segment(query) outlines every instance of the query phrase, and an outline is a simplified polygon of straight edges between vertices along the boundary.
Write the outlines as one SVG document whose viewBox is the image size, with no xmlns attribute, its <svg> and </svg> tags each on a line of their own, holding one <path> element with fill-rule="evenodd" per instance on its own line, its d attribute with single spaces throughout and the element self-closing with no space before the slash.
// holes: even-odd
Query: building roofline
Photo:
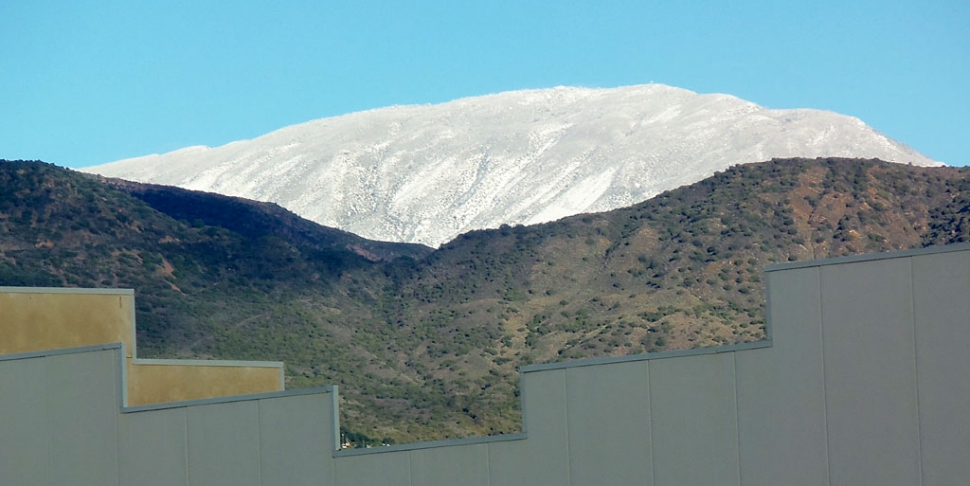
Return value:
<svg viewBox="0 0 970 486">
<path fill-rule="evenodd" d="M 786 270 L 843 264 L 882 260 L 961 251 L 970 250 L 970 243 L 955 243 L 943 245 L 868 254 L 846 256 L 815 260 L 781 263 L 769 265 L 764 269 L 765 273 Z"/>
</svg>

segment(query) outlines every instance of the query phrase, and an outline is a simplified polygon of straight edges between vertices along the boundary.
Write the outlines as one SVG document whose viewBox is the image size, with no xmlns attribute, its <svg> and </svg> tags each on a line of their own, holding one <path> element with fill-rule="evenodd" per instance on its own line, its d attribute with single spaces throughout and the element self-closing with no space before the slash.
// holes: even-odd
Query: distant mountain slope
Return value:
<svg viewBox="0 0 970 486">
<path fill-rule="evenodd" d="M 771 263 L 890 250 L 970 240 L 970 169 L 913 167 L 870 160 L 794 159 L 742 165 L 629 207 L 532 226 L 508 226 L 465 233 L 425 257 L 373 261 L 341 246 L 315 246 L 288 239 L 289 232 L 244 234 L 217 224 L 246 228 L 251 225 L 217 218 L 212 223 L 174 219 L 101 179 L 39 163 L 0 162 L 0 285 L 114 286 L 136 288 L 140 349 L 147 356 L 285 360 L 288 388 L 331 383 L 341 385 L 341 419 L 357 436 L 400 441 L 510 432 L 518 429 L 516 368 L 527 363 L 719 345 L 763 339 L 764 266 Z M 209 205 L 204 193 L 169 192 L 177 207 L 180 194 L 193 204 Z"/>
<path fill-rule="evenodd" d="M 176 187 L 132 182 L 119 179 L 104 179 L 107 184 L 120 189 L 145 202 L 157 210 L 173 218 L 206 225 L 223 227 L 248 238 L 257 238 L 274 235 L 283 237 L 293 244 L 318 250 L 330 250 L 338 248 L 352 251 L 371 260 L 390 260 L 404 256 L 420 259 L 432 252 L 431 248 L 419 244 L 393 243 L 368 240 L 347 232 L 319 225 L 303 219 L 273 203 L 258 202 L 246 199 L 183 189 Z"/>
<path fill-rule="evenodd" d="M 376 240 L 408 242 L 437 246 L 464 232 L 508 224 L 537 224 L 584 212 L 603 211 L 631 205 L 666 190 L 692 183 L 733 165 L 784 157 L 866 157 L 924 166 L 938 164 L 898 142 L 889 139 L 855 118 L 818 110 L 770 110 L 732 96 L 717 94 L 701 95 L 682 89 L 653 84 L 610 89 L 559 88 L 501 93 L 428 106 L 395 106 L 290 126 L 249 141 L 234 142 L 218 148 L 192 147 L 166 154 L 142 157 L 84 169 L 111 177 L 176 186 L 277 203 L 308 219 Z"/>
</svg>

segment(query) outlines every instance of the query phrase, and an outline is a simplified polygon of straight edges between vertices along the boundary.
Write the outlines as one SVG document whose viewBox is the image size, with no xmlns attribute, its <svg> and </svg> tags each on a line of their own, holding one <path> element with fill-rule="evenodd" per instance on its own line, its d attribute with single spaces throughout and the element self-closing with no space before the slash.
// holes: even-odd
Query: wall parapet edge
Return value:
<svg viewBox="0 0 970 486">
<path fill-rule="evenodd" d="M 399 444 L 366 448 L 346 449 L 338 449 L 334 451 L 333 457 L 343 457 L 422 450 L 433 449 L 445 447 L 462 446 L 503 442 L 519 441 L 527 439 L 527 435 L 525 431 L 516 433 L 486 436 L 477 436 L 464 438 L 417 442 L 404 444 Z"/>
<path fill-rule="evenodd" d="M 770 339 L 720 346 L 696 348 L 685 350 L 676 350 L 647 353 L 642 353 L 620 356 L 601 357 L 523 366 L 519 369 L 521 374 L 541 371 L 576 368 L 641 361 L 675 358 L 690 356 L 727 353 L 755 349 L 771 348 L 772 344 Z M 768 324 L 766 319 L 766 329 Z"/>
<path fill-rule="evenodd" d="M 291 400 L 314 405 L 300 410 L 318 423 L 330 422 L 315 444 L 315 458 L 327 457 L 329 484 L 357 484 L 346 479 L 381 468 L 389 475 L 404 469 L 409 478 L 424 477 L 429 463 L 445 472 L 463 456 L 473 466 L 484 461 L 486 484 L 516 484 L 509 477 L 533 478 L 555 465 L 565 476 L 548 484 L 594 484 L 592 476 L 604 484 L 628 484 L 633 472 L 658 484 L 702 484 L 716 473 L 728 484 L 791 484 L 764 480 L 782 472 L 792 478 L 805 471 L 832 481 L 832 473 L 857 478 L 898 478 L 885 484 L 913 484 L 911 476 L 872 475 L 882 461 L 856 444 L 902 445 L 889 452 L 919 461 L 917 474 L 924 475 L 968 470 L 960 456 L 966 452 L 960 434 L 945 435 L 929 425 L 945 432 L 970 430 L 970 416 L 961 405 L 970 394 L 970 381 L 958 374 L 970 364 L 964 349 L 969 321 L 965 298 L 970 287 L 970 243 L 859 256 L 771 265 L 765 271 L 765 340 L 732 345 L 520 366 L 522 432 L 356 449 L 341 449 L 338 387 L 332 386 L 128 406 L 123 397 L 118 409 L 132 421 L 149 422 L 153 410 L 191 409 L 166 415 L 218 416 L 220 409 L 197 407 L 289 397 L 330 394 L 326 397 Z M 894 324 L 912 344 L 912 359 L 889 361 L 915 373 L 897 373 L 892 368 L 857 366 L 870 363 L 851 340 L 834 340 L 847 323 Z M 907 389 L 886 381 L 881 391 L 893 398 L 897 390 L 912 391 L 913 408 L 891 407 L 889 427 L 872 427 L 870 436 L 843 426 L 854 419 L 880 424 L 852 386 L 871 376 L 910 380 Z M 88 352 L 103 352 L 101 363 L 120 362 L 115 375 L 122 398 L 127 388 L 125 343 L 104 344 L 0 356 L 0 362 Z M 880 342 L 866 343 L 872 357 L 884 357 L 908 343 L 886 334 Z M 682 434 L 681 426 L 694 424 L 697 417 L 723 417 L 724 429 L 699 426 Z M 137 360 L 152 365 L 221 365 L 215 360 Z M 290 410 L 274 402 L 229 408 L 268 410 L 274 419 Z M 917 354 L 916 347 L 950 343 L 950 355 Z M 813 457 L 800 456 L 790 464 L 770 460 L 792 451 L 803 453 L 811 441 Z M 734 448 L 732 453 L 708 455 L 715 440 Z M 923 437 L 948 440 L 945 454 L 942 446 L 923 447 Z M 956 370 L 949 382 L 928 380 L 947 368 Z M 632 426 L 630 410 L 635 410 L 646 433 Z M 937 402 L 918 401 L 915 394 L 937 394 Z M 621 469 L 629 472 L 623 481 L 604 475 Z M 276 428 L 277 438 L 303 427 L 299 423 L 289 429 Z M 639 462 L 630 451 L 643 451 L 650 459 Z M 676 458 L 706 458 L 700 465 Z M 282 362 L 261 363 L 262 368 L 282 367 Z M 845 265 L 888 260 L 886 265 Z M 890 284 L 885 298 L 882 287 L 858 283 Z M 725 387 L 706 395 L 711 384 Z M 935 277 L 942 274 L 951 279 L 940 284 Z M 899 441 L 885 440 L 899 430 Z M 939 303 L 959 303 L 952 310 Z M 621 438 L 614 445 L 601 438 Z M 443 481 L 413 484 L 454 484 Z M 597 456 L 598 446 L 609 452 Z M 903 317 L 884 320 L 884 314 Z M 832 366 L 827 375 L 823 360 Z M 912 436 L 921 444 L 914 450 Z M 905 403 L 886 399 L 882 403 Z"/>
<path fill-rule="evenodd" d="M 780 263 L 772 264 L 765 267 L 765 273 L 787 270 L 853 263 L 894 259 L 964 251 L 970 250 L 970 243 L 956 243 L 950 244 L 875 253 L 835 257 L 823 259 Z"/>
</svg>

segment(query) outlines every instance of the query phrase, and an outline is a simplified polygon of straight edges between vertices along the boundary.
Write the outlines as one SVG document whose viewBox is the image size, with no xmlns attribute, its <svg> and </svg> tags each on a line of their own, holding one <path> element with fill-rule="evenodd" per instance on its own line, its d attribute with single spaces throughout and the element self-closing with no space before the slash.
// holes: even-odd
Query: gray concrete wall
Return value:
<svg viewBox="0 0 970 486">
<path fill-rule="evenodd" d="M 0 361 L 0 484 L 5 485 L 269 485 L 333 484 L 333 453 L 335 440 L 334 395 L 330 389 L 300 390 L 143 407 L 122 407 L 123 347 L 119 344 L 3 357 Z"/>
<path fill-rule="evenodd" d="M 915 251 L 776 266 L 767 269 L 769 341 L 742 346 L 531 366 L 522 370 L 524 433 L 512 436 L 402 445 L 376 449 L 337 451 L 335 389 L 293 391 L 143 407 L 122 407 L 122 346 L 0 357 L 0 484 L 245 485 L 653 485 L 958 485 L 970 477 L 970 322 L 970 245 Z"/>
<path fill-rule="evenodd" d="M 825 420 L 825 402 L 821 314 L 817 268 L 811 268 L 768 273 L 768 279 L 771 301 L 767 317 L 772 326 L 773 347 L 736 353 L 737 396 L 740 472 L 743 484 L 762 485 L 828 485 L 828 456 Z"/>
</svg>

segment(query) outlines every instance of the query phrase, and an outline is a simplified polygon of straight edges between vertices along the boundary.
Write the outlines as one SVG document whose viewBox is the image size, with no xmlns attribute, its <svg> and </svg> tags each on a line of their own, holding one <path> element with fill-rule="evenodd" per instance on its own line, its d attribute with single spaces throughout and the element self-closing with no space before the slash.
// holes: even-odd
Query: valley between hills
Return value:
<svg viewBox="0 0 970 486">
<path fill-rule="evenodd" d="M 716 346 L 764 339 L 764 265 L 950 243 L 970 240 L 970 168 L 916 167 L 873 160 L 831 159 L 784 159 L 735 166 L 699 182 L 665 192 L 639 204 L 602 213 L 583 214 L 532 226 L 511 226 L 465 233 L 435 249 L 415 244 L 376 242 L 307 221 L 274 204 L 93 176 L 38 162 L 0 161 L 0 285 L 135 288 L 140 356 L 285 361 L 288 388 L 333 384 L 340 385 L 342 423 L 355 446 L 517 432 L 520 425 L 517 368 L 529 363 Z"/>
</svg>

